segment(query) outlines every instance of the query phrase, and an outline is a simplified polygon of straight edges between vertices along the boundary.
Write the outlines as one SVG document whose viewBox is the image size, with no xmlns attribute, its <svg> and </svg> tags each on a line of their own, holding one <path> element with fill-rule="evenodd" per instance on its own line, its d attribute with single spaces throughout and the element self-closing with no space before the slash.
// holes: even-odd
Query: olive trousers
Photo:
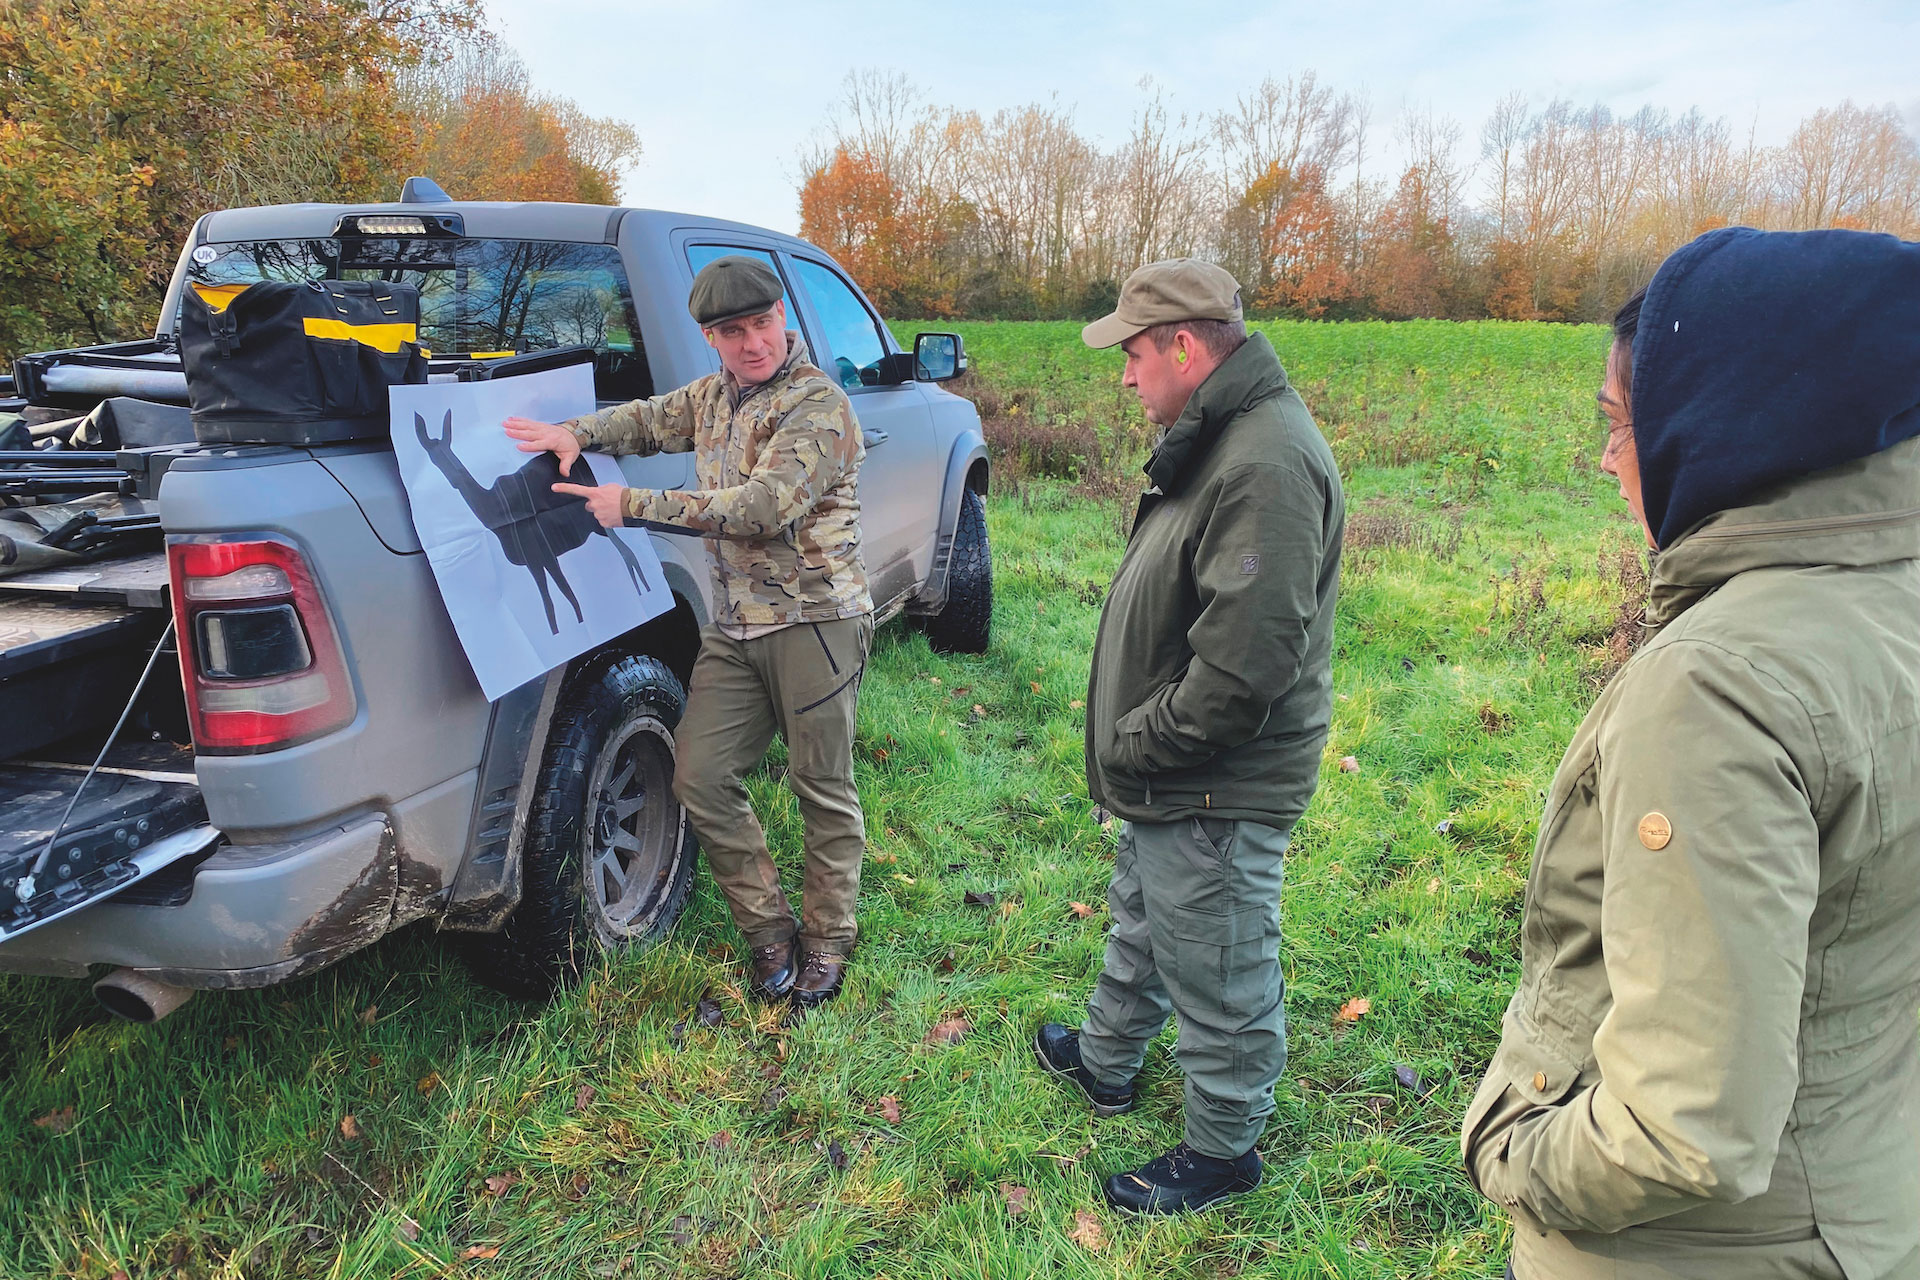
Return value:
<svg viewBox="0 0 1920 1280">
<path fill-rule="evenodd" d="M 1185 1076 L 1185 1140 L 1197 1151 L 1226 1160 L 1253 1148 L 1274 1109 L 1273 1090 L 1286 1065 L 1284 982 L 1278 957 L 1283 860 L 1291 832 L 1247 821 L 1191 818 L 1168 823 L 1123 824 L 1108 896 L 1112 922 L 1105 958 L 1079 1037 L 1083 1063 L 1100 1083 L 1119 1087 L 1133 1079 L 1170 1013 L 1177 1019 L 1176 1058 Z"/>
<path fill-rule="evenodd" d="M 682 720 L 676 732 L 675 794 L 685 808 L 715 881 L 727 898 L 734 921 L 751 948 L 783 942 L 798 934 L 803 951 L 849 956 L 856 937 L 855 906 L 865 848 L 863 816 L 854 782 L 852 753 L 858 689 L 874 631 L 871 616 L 812 623 L 805 622 L 756 638 L 738 641 L 711 624 L 703 630 Z M 803 817 L 805 861 L 802 918 L 797 922 L 742 779 L 761 762 L 777 730 L 788 746 L 787 781 Z"/>
</svg>

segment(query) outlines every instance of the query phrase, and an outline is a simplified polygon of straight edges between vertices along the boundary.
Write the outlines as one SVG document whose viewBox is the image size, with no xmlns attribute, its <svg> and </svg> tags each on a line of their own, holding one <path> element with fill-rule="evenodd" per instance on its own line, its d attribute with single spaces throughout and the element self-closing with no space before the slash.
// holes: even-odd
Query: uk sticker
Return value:
<svg viewBox="0 0 1920 1280">
<path fill-rule="evenodd" d="M 1240 574 L 1250 576 L 1255 575 L 1259 572 L 1260 558 L 1257 554 L 1242 557 Z"/>
<path fill-rule="evenodd" d="M 219 257 L 219 252 L 214 246 L 204 245 L 194 249 L 191 256 L 194 262 L 201 265 L 206 265 L 211 263 Z"/>
</svg>

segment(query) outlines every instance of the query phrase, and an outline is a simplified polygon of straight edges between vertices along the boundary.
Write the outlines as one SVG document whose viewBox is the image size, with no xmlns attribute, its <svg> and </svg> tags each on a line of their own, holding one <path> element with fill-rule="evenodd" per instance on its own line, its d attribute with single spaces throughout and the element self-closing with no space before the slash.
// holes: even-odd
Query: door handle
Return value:
<svg viewBox="0 0 1920 1280">
<path fill-rule="evenodd" d="M 873 447 L 886 442 L 890 437 L 886 431 L 862 427 L 863 441 L 867 447 Z"/>
</svg>

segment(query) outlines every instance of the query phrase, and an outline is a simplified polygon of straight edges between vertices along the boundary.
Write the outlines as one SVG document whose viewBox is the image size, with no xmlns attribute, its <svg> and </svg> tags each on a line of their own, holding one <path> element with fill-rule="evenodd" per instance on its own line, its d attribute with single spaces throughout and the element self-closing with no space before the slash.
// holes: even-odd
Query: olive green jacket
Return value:
<svg viewBox="0 0 1920 1280">
<path fill-rule="evenodd" d="M 1657 555 L 1647 621 L 1658 629 L 1591 709 L 1551 783 L 1527 890 L 1521 984 L 1505 1015 L 1502 1041 L 1463 1125 L 1463 1153 L 1474 1182 L 1514 1217 L 1514 1271 L 1521 1280 L 1920 1276 L 1920 547 L 1920 439 L 1856 462 L 1782 484 L 1749 505 L 1715 515 Z"/>
<path fill-rule="evenodd" d="M 1256 332 L 1202 382 L 1147 464 L 1150 481 L 1104 607 L 1092 656 L 1086 725 L 1086 763 L 1091 797 L 1130 822 L 1168 822 L 1202 814 L 1289 829 L 1311 799 L 1330 719 L 1332 638 L 1345 503 L 1335 460 L 1265 335 Z"/>
</svg>

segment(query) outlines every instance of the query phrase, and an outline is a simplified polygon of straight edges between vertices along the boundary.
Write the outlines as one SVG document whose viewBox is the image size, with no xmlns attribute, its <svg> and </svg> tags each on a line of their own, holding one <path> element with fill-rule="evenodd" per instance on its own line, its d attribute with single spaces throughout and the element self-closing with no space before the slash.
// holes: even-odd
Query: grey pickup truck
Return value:
<svg viewBox="0 0 1920 1280">
<path fill-rule="evenodd" d="M 710 550 L 697 538 L 651 534 L 676 603 L 673 611 L 490 703 L 472 675 L 416 535 L 390 443 L 377 439 L 300 447 L 196 442 L 175 333 L 184 289 L 273 279 L 401 281 L 418 289 L 430 380 L 502 376 L 546 360 L 590 358 L 603 405 L 667 391 L 719 367 L 685 305 L 694 272 L 719 254 L 765 257 L 786 284 L 791 321 L 852 400 L 868 450 L 860 481 L 866 565 L 881 620 L 903 613 L 944 651 L 983 651 L 991 612 L 986 449 L 973 405 L 940 386 L 967 365 L 957 336 L 927 333 L 903 351 L 848 273 L 808 242 L 749 226 L 650 210 L 560 204 L 459 202 L 415 178 L 395 204 L 246 207 L 202 216 L 183 249 L 153 339 L 22 357 L 0 384 L 0 971 L 95 978 L 95 992 L 116 1014 L 150 1022 L 199 989 L 261 987 L 310 973 L 418 918 L 449 932 L 483 982 L 535 998 L 574 978 L 600 951 L 655 939 L 672 926 L 689 894 L 697 848 L 671 789 L 674 729 L 713 593 Z M 620 460 L 634 485 L 692 487 L 691 454 Z"/>
</svg>

